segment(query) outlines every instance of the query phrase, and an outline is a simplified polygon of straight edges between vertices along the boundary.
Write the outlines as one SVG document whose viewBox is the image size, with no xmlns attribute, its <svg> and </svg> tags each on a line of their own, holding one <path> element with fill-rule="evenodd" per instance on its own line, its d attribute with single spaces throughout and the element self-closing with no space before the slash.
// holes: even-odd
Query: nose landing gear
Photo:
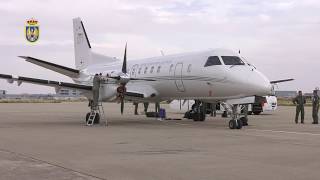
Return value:
<svg viewBox="0 0 320 180">
<path fill-rule="evenodd" d="M 235 120 L 230 120 L 229 123 L 229 128 L 232 129 L 241 129 L 243 125 L 242 121 L 239 119 Z"/>
<path fill-rule="evenodd" d="M 236 104 L 232 106 L 232 118 L 229 122 L 229 128 L 232 129 L 240 129 L 244 126 L 247 126 L 248 124 L 248 119 L 246 115 L 244 117 L 240 117 L 239 112 L 238 114 L 238 109 L 239 105 Z"/>
</svg>

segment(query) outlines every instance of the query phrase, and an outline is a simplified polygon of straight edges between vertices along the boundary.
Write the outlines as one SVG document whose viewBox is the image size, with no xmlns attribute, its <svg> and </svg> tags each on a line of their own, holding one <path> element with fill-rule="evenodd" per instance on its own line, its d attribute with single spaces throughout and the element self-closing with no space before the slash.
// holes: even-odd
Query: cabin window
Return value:
<svg viewBox="0 0 320 180">
<path fill-rule="evenodd" d="M 187 73 L 188 71 L 190 74 L 191 70 L 192 64 L 189 64 L 187 69 Z"/>
<path fill-rule="evenodd" d="M 147 73 L 148 67 L 145 67 L 144 74 L 146 74 Z"/>
<path fill-rule="evenodd" d="M 173 70 L 173 66 L 175 65 L 171 64 L 170 67 L 169 72 L 171 73 Z"/>
<path fill-rule="evenodd" d="M 160 73 L 161 66 L 158 66 L 157 71 L 157 73 Z"/>
<path fill-rule="evenodd" d="M 152 66 L 150 70 L 150 73 L 153 73 L 154 69 L 154 66 Z"/>
<path fill-rule="evenodd" d="M 222 64 L 218 56 L 210 56 L 204 66 L 204 67 L 216 65 L 222 65 Z"/>
<path fill-rule="evenodd" d="M 245 63 L 239 58 L 241 57 L 235 56 L 221 56 L 223 60 L 225 65 L 245 65 Z"/>
</svg>

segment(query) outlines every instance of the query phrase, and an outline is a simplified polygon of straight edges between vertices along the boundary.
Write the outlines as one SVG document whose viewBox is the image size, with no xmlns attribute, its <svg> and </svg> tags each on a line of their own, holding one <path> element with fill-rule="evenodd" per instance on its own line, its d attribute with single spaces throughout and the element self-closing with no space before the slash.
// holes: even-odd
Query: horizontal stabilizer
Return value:
<svg viewBox="0 0 320 180">
<path fill-rule="evenodd" d="M 292 79 L 286 79 L 280 80 L 270 81 L 271 84 L 275 84 L 289 81 L 293 81 L 295 79 L 290 78 Z"/>
<path fill-rule="evenodd" d="M 54 81 L 49 80 L 39 79 L 27 77 L 20 76 L 16 77 L 11 76 L 13 75 L 0 74 L 0 78 L 8 80 L 8 82 L 13 83 L 14 81 L 18 82 L 18 86 L 19 85 L 24 82 L 34 84 L 41 85 L 58 88 L 62 88 L 60 87 L 66 88 L 80 90 L 92 91 L 92 86 L 83 85 L 71 83 Z"/>
<path fill-rule="evenodd" d="M 79 75 L 79 70 L 70 68 L 68 67 L 63 66 L 49 62 L 38 59 L 32 57 L 24 56 L 19 56 L 19 57 L 24 59 L 28 62 L 32 63 L 45 68 L 56 72 L 67 76 L 73 78 L 77 78 Z"/>
</svg>

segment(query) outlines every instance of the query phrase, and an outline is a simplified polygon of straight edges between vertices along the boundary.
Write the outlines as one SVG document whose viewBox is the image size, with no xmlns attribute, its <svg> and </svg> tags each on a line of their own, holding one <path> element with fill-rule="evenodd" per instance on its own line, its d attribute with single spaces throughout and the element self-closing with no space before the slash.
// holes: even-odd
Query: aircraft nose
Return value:
<svg viewBox="0 0 320 180">
<path fill-rule="evenodd" d="M 257 70 L 254 70 L 253 73 L 254 73 L 253 75 L 248 77 L 248 83 L 250 86 L 252 91 L 251 92 L 252 94 L 260 96 L 264 96 L 272 94 L 272 86 L 270 83 L 269 79 L 263 74 Z"/>
<path fill-rule="evenodd" d="M 256 95 L 259 95 L 263 96 L 272 94 L 272 85 L 271 85 L 269 80 L 266 76 L 259 72 L 258 73 L 259 77 L 259 81 L 257 85 L 257 90 L 259 94 Z"/>
</svg>

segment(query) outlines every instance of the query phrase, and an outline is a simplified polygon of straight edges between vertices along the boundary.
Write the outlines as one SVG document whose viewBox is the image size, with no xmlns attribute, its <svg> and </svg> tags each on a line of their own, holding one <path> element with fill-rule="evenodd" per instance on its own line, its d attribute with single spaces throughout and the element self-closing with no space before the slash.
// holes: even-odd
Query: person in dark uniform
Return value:
<svg viewBox="0 0 320 180">
<path fill-rule="evenodd" d="M 138 115 L 138 102 L 134 102 L 133 104 L 135 107 L 134 114 L 137 115 Z"/>
<path fill-rule="evenodd" d="M 313 91 L 312 106 L 312 114 L 313 120 L 312 124 L 318 124 L 318 119 L 319 103 L 319 97 L 317 92 L 319 91 L 315 90 Z"/>
<path fill-rule="evenodd" d="M 96 73 L 93 79 L 93 86 L 92 90 L 93 94 L 93 103 L 92 105 L 94 106 L 92 106 L 94 110 L 96 110 L 98 106 L 99 95 L 100 85 L 101 80 L 101 76 L 97 74 Z"/>
<path fill-rule="evenodd" d="M 158 113 L 159 113 L 160 109 L 160 104 L 161 103 L 157 102 L 155 104 L 155 112 Z"/>
<path fill-rule="evenodd" d="M 148 102 L 144 102 L 144 113 L 146 114 L 148 110 L 149 103 Z"/>
<path fill-rule="evenodd" d="M 306 99 L 305 98 L 302 94 L 302 91 L 299 91 L 297 96 L 293 99 L 293 102 L 296 106 L 296 112 L 295 121 L 296 125 L 298 122 L 298 118 L 301 111 L 301 123 L 304 124 L 304 104 L 306 103 Z"/>
<path fill-rule="evenodd" d="M 215 103 L 211 103 L 211 117 L 214 116 L 212 117 L 216 117 L 216 108 L 217 104 Z"/>
</svg>

